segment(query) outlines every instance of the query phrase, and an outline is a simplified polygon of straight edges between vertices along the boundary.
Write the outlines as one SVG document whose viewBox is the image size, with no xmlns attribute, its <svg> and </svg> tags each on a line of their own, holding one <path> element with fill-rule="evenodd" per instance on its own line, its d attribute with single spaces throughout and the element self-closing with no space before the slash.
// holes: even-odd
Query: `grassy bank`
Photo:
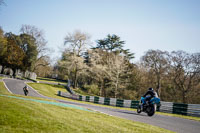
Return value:
<svg viewBox="0 0 200 133">
<path fill-rule="evenodd" d="M 35 80 L 40 81 L 41 81 L 53 83 L 62 83 L 67 84 L 67 81 L 60 80 L 49 78 L 36 77 L 38 78 Z"/>
<path fill-rule="evenodd" d="M 76 132 L 74 133 L 83 132 L 91 133 L 96 132 L 103 132 L 101 133 L 110 132 L 124 132 L 129 133 L 136 132 L 141 133 L 139 132 L 144 132 L 166 133 L 170 131 L 153 126 L 141 123 L 110 116 L 104 114 L 93 112 L 89 112 L 70 108 L 51 105 L 18 99 L 13 99 L 8 97 L 0 96 L 0 129 L 1 133 L 16 133 L 27 132 L 31 133 L 40 132 L 49 132 L 47 133 L 56 132 Z M 9 94 L 4 87 L 2 82 L 0 82 L 0 94 Z M 25 97 L 28 98 L 30 97 Z"/>
<path fill-rule="evenodd" d="M 61 99 L 67 100 L 71 100 L 71 99 L 64 98 L 59 96 L 57 96 L 57 93 L 59 90 L 64 92 L 66 91 L 63 86 L 59 85 L 51 85 L 43 84 L 29 83 L 29 85 L 33 87 L 35 89 L 39 91 L 39 93 L 43 94 L 43 95 L 56 98 Z M 163 115 L 171 116 L 175 117 L 179 117 L 181 118 L 193 120 L 200 121 L 200 117 L 185 116 L 183 115 L 173 114 L 158 112 L 156 112 L 156 114 Z M 122 108 L 110 106 L 102 105 L 98 104 L 94 104 L 99 106 L 104 106 L 112 108 L 115 108 L 128 110 L 134 111 L 132 110 L 137 111 L 134 109 L 126 108 Z M 93 103 L 86 102 L 74 100 L 71 101 L 78 102 L 80 102 L 89 104 L 93 104 Z"/>
</svg>

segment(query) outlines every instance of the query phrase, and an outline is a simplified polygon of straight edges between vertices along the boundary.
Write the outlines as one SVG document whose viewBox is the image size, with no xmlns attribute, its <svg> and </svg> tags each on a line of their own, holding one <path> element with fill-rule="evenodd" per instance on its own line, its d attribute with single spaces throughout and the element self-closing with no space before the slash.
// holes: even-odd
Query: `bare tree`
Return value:
<svg viewBox="0 0 200 133">
<path fill-rule="evenodd" d="M 123 84 L 125 79 L 124 80 L 123 75 L 127 75 L 128 73 L 128 65 L 129 67 L 128 63 L 130 62 L 127 61 L 125 56 L 123 55 L 116 54 L 112 53 L 110 53 L 110 57 L 108 58 L 107 59 L 107 72 L 109 76 L 109 77 L 111 80 L 111 84 L 114 85 L 115 91 L 114 90 L 115 94 L 115 98 L 117 98 L 119 90 L 119 88 L 124 88 Z"/>
<path fill-rule="evenodd" d="M 161 91 L 161 81 L 163 77 L 164 73 L 165 74 L 169 63 L 167 57 L 168 59 L 168 52 L 164 51 L 165 52 L 158 50 L 151 50 L 147 51 L 145 55 L 142 57 L 142 61 L 144 64 L 144 66 L 148 67 L 150 73 L 152 71 L 153 76 L 157 77 L 156 78 L 156 91 L 157 91 L 160 97 Z"/>
<path fill-rule="evenodd" d="M 74 75 L 70 77 L 73 77 L 73 87 L 76 88 L 77 86 L 77 81 L 78 77 L 81 72 L 81 71 L 85 69 L 85 66 L 83 57 L 81 57 L 84 51 L 85 52 L 86 50 L 88 45 L 90 45 L 90 36 L 88 34 L 80 32 L 81 31 L 75 31 L 74 33 L 70 33 L 65 37 L 64 41 L 64 45 L 66 45 L 68 46 L 65 52 L 66 52 L 66 57 L 65 55 L 66 61 L 65 59 L 62 61 L 65 61 L 65 66 L 66 66 L 70 67 L 68 69 L 71 76 L 72 74 Z"/>
<path fill-rule="evenodd" d="M 173 51 L 171 54 L 171 67 L 170 74 L 172 78 L 177 90 L 181 92 L 182 98 L 182 102 L 185 103 L 187 102 L 187 94 L 192 91 L 194 90 L 194 88 L 200 84 L 200 76 L 199 78 L 200 70 L 200 53 L 190 54 L 187 53 L 183 51 Z"/>
<path fill-rule="evenodd" d="M 106 63 L 107 65 L 106 59 L 105 52 L 101 49 L 92 49 L 94 50 L 90 50 L 88 51 L 89 57 L 89 65 L 88 70 L 94 75 L 93 78 L 94 79 L 99 82 L 100 82 L 100 90 L 99 95 L 101 96 L 105 96 L 105 82 L 104 82 L 107 77 L 108 79 L 107 68 Z"/>
<path fill-rule="evenodd" d="M 76 31 L 72 33 L 67 33 L 69 34 L 65 37 L 64 42 L 64 44 L 68 46 L 68 50 L 72 52 L 77 56 L 81 56 L 83 53 L 84 52 L 86 51 L 88 46 L 91 44 L 90 40 L 90 36 L 86 33 L 84 33 L 80 31 L 76 30 L 78 31 Z"/>
<path fill-rule="evenodd" d="M 59 67 L 63 70 L 64 74 L 67 74 L 68 76 L 68 80 L 70 80 L 71 78 L 72 82 L 73 88 L 76 88 L 77 86 L 77 82 L 78 78 L 81 73 L 84 73 L 87 68 L 87 66 L 84 62 L 84 58 L 80 56 L 77 56 L 72 53 L 68 51 L 65 51 L 63 54 L 62 58 L 59 62 Z"/>
</svg>

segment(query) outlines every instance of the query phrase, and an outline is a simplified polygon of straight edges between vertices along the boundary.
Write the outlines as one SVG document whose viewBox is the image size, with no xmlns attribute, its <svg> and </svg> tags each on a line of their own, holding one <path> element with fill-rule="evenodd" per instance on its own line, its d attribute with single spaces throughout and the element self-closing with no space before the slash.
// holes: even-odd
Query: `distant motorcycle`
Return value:
<svg viewBox="0 0 200 133">
<path fill-rule="evenodd" d="M 29 91 L 28 92 L 28 87 L 26 85 L 23 89 L 25 96 L 27 96 Z"/>
<path fill-rule="evenodd" d="M 155 113 L 156 109 L 156 105 L 160 102 L 160 98 L 156 97 L 152 98 L 150 101 L 146 101 L 146 104 L 144 104 L 146 99 L 147 98 L 149 97 L 141 97 L 140 102 L 137 109 L 137 113 L 139 113 L 144 112 L 148 114 L 148 116 L 153 116 Z M 143 104 L 143 108 L 142 106 Z"/>
</svg>

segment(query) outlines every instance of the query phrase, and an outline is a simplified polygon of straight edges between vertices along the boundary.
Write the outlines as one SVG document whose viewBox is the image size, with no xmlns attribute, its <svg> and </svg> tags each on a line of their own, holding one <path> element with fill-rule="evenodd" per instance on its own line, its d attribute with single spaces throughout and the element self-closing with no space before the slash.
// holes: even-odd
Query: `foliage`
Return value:
<svg viewBox="0 0 200 133">
<path fill-rule="evenodd" d="M 6 58 L 5 60 L 7 48 L 7 40 L 4 36 L 4 32 L 0 26 L 0 64 L 2 65 L 2 69 L 1 74 L 3 73 L 6 63 Z"/>
<path fill-rule="evenodd" d="M 2 29 L 0 29 L 0 53 L 1 51 L 0 58 L 1 59 L 0 64 L 1 64 L 3 68 L 1 72 L 2 74 L 3 72 L 5 67 L 11 68 L 14 71 L 13 76 L 15 76 L 15 73 L 17 69 L 21 69 L 23 71 L 29 70 L 32 71 L 37 58 L 38 53 L 37 48 L 36 42 L 34 37 L 30 35 L 26 34 L 24 34 L 16 35 L 10 32 L 11 33 L 6 33 L 4 36 Z"/>
<path fill-rule="evenodd" d="M 21 29 L 20 30 L 21 34 L 26 34 L 34 38 L 35 40 L 36 49 L 38 54 L 37 55 L 35 62 L 32 67 L 32 71 L 36 72 L 39 75 L 41 75 L 41 73 L 40 69 L 47 69 L 45 68 L 49 69 L 50 68 L 49 63 L 50 65 L 50 61 L 49 58 L 48 53 L 50 53 L 50 49 L 48 48 L 47 47 L 47 42 L 44 37 L 44 32 L 36 27 L 35 26 L 27 25 L 22 25 Z M 46 77 L 46 72 L 43 76 L 42 74 L 43 77 L 45 75 Z"/>
<path fill-rule="evenodd" d="M 5 61 L 3 65 L 4 65 L 14 70 L 13 76 L 15 76 L 15 72 L 17 68 L 18 69 L 23 68 L 25 55 L 24 51 L 21 49 L 18 43 L 18 42 L 20 39 L 19 37 L 11 33 L 6 33 L 7 43 L 5 56 L 4 57 Z"/>
<path fill-rule="evenodd" d="M 38 53 L 36 44 L 35 39 L 35 38 L 27 34 L 20 34 L 20 40 L 19 45 L 24 52 L 25 54 L 24 60 L 23 58 L 24 64 L 23 63 L 24 70 L 30 69 L 28 70 L 32 71 L 33 69 L 33 65 L 35 64 L 37 57 Z"/>
<path fill-rule="evenodd" d="M 125 41 L 121 41 L 120 37 L 116 35 L 109 35 L 105 38 L 97 41 L 97 46 L 87 50 L 86 52 L 77 43 L 82 41 L 75 41 L 76 39 L 71 35 L 66 38 L 69 40 L 70 48 L 63 52 L 62 59 L 58 63 L 58 71 L 71 79 L 73 83 L 77 83 L 78 87 L 84 89 L 84 86 L 88 86 L 95 85 L 97 86 L 94 93 L 100 96 L 108 97 L 112 97 L 125 99 L 139 99 L 147 90 L 147 88 L 152 87 L 157 91 L 161 99 L 162 100 L 174 102 L 195 103 L 200 103 L 199 98 L 200 75 L 199 66 L 199 53 L 195 53 L 191 54 L 181 51 L 176 51 L 172 52 L 157 50 L 149 50 L 142 56 L 141 61 L 137 64 L 130 63 L 133 56 L 129 51 L 123 48 Z M 88 88 L 87 92 L 92 92 L 92 88 Z M 192 99 L 192 93 L 196 97 Z M 99 89 L 99 93 L 95 92 Z M 76 35 L 75 33 L 72 35 Z"/>
<path fill-rule="evenodd" d="M 43 77 L 51 77 L 51 76 L 53 73 L 53 66 L 52 68 L 49 64 L 50 60 L 48 56 L 46 56 L 42 58 L 36 60 L 33 71 L 38 75 L 36 76 Z"/>
</svg>

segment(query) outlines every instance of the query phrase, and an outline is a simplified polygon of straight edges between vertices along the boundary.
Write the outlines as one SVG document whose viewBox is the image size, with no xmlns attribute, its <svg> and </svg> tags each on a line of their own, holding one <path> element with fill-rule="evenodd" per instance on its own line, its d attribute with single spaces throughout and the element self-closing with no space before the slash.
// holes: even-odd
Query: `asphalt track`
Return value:
<svg viewBox="0 0 200 133">
<path fill-rule="evenodd" d="M 69 104 L 81 106 L 86 108 L 101 112 L 106 114 L 118 117 L 123 118 L 134 121 L 137 121 L 149 124 L 163 128 L 176 132 L 181 133 L 199 133 L 200 131 L 200 122 L 197 121 L 180 118 L 174 117 L 169 116 L 159 115 L 156 114 L 152 117 L 147 116 L 145 113 L 138 114 L 134 111 L 129 111 L 120 109 L 116 109 L 105 107 L 98 106 L 87 104 L 80 103 L 57 99 L 44 96 L 40 94 L 35 90 L 33 88 L 29 87 L 29 96 L 40 97 L 48 99 L 56 100 L 56 101 Z M 4 82 L 6 86 L 10 92 L 15 94 L 24 95 L 23 91 L 23 87 L 25 86 L 24 80 L 10 79 L 3 79 Z"/>
</svg>

